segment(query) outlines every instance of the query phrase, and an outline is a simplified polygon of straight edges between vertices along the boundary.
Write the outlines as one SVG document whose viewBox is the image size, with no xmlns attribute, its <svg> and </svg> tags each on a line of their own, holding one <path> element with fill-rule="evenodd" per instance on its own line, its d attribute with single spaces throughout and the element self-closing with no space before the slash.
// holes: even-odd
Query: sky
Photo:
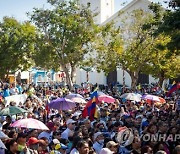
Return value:
<svg viewBox="0 0 180 154">
<path fill-rule="evenodd" d="M 47 0 L 0 0 L 0 21 L 2 21 L 3 17 L 6 16 L 14 17 L 19 20 L 21 21 L 28 20 L 28 18 L 26 14 L 26 12 L 30 12 L 32 11 L 34 7 L 39 8 L 47 8 L 50 6 L 47 4 Z M 115 12 L 116 12 L 131 1 L 132 0 L 115 0 Z M 153 0 L 151 1 L 158 2 L 163 2 L 163 0 Z"/>
</svg>

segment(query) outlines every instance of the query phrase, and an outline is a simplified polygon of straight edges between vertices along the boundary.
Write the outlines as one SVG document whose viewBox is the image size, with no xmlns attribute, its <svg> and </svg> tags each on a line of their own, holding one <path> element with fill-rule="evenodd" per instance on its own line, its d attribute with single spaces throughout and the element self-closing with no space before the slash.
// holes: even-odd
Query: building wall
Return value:
<svg viewBox="0 0 180 154">
<path fill-rule="evenodd" d="M 114 14 L 114 0 L 80 0 L 79 3 L 80 1 L 80 5 L 88 6 L 87 5 L 89 2 L 90 4 L 90 8 L 92 12 L 97 13 L 99 14 L 94 18 L 95 23 L 100 24 L 109 18 Z"/>
<path fill-rule="evenodd" d="M 149 83 L 157 83 L 158 81 L 158 79 L 153 78 L 152 75 L 149 75 Z"/>
<path fill-rule="evenodd" d="M 89 73 L 89 82 L 93 84 L 97 84 L 95 83 L 102 84 L 106 84 L 106 77 L 104 73 L 105 72 L 102 72 L 98 73 L 98 72 L 94 70 L 90 72 Z M 87 82 L 87 72 L 85 70 L 78 68 L 77 67 L 76 74 L 76 84 L 80 85 L 81 83 L 86 82 Z"/>
<path fill-rule="evenodd" d="M 122 85 L 123 83 L 123 70 L 121 69 L 117 69 L 117 82 L 121 83 Z M 130 87 L 131 85 L 132 80 L 131 79 L 130 75 L 125 71 L 125 84 Z"/>
</svg>

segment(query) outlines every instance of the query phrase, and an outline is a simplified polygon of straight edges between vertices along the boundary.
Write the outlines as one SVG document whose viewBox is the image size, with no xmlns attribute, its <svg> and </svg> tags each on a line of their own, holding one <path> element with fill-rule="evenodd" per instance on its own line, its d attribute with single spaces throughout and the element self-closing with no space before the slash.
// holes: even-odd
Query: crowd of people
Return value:
<svg viewBox="0 0 180 154">
<path fill-rule="evenodd" d="M 28 113 L 12 116 L 1 116 L 1 131 L 7 135 L 7 138 L 1 138 L 0 143 L 6 145 L 0 147 L 0 154 L 81 154 L 160 154 L 180 154 L 180 110 L 179 101 L 180 97 L 177 90 L 170 98 L 166 98 L 166 103 L 158 103 L 154 101 L 150 102 L 146 100 L 137 101 L 123 99 L 119 97 L 124 93 L 135 92 L 143 95 L 147 92 L 150 94 L 155 94 L 165 98 L 165 95 L 162 89 L 156 86 L 150 89 L 146 88 L 142 88 L 134 91 L 127 89 L 120 93 L 115 88 L 105 89 L 101 89 L 104 94 L 109 95 L 115 98 L 115 102 L 111 103 L 103 102 L 99 103 L 97 107 L 98 115 L 93 120 L 88 117 L 83 117 L 82 113 L 86 104 L 84 103 L 76 103 L 76 107 L 71 110 L 60 111 L 48 108 L 48 102 L 60 97 L 65 97 L 71 93 L 79 93 L 83 96 L 84 100 L 88 102 L 91 92 L 95 90 L 97 86 L 84 90 L 83 88 L 70 90 L 66 87 L 56 86 L 53 85 L 44 87 L 40 86 L 28 85 L 24 86 L 20 84 L 16 85 L 14 84 L 10 85 L 6 83 L 0 83 L 0 93 L 1 97 L 0 102 L 0 109 L 10 106 L 18 106 L 29 111 Z M 45 123 L 49 130 L 45 130 L 18 128 L 11 127 L 11 124 L 17 120 L 23 118 L 32 118 L 37 119 Z M 13 102 L 6 106 L 5 98 L 12 95 L 22 94 L 26 93 L 28 96 L 24 104 L 17 104 Z M 31 96 L 36 95 L 41 101 Z"/>
</svg>

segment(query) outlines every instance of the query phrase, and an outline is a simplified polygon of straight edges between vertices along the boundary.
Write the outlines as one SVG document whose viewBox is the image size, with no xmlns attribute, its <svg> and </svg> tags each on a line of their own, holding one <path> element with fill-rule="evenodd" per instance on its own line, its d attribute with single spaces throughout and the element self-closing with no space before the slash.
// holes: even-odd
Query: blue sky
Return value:
<svg viewBox="0 0 180 154">
<path fill-rule="evenodd" d="M 28 18 L 26 14 L 26 12 L 30 12 L 32 11 L 34 7 L 42 8 L 45 7 L 45 8 L 48 7 L 47 0 L 0 0 L 0 22 L 4 16 L 8 16 L 12 17 L 12 16 L 21 21 L 28 20 Z M 121 5 L 124 3 L 126 4 L 132 0 L 115 0 L 115 12 L 122 8 L 125 5 Z M 157 2 L 158 1 L 163 2 L 163 0 L 152 0 Z"/>
</svg>

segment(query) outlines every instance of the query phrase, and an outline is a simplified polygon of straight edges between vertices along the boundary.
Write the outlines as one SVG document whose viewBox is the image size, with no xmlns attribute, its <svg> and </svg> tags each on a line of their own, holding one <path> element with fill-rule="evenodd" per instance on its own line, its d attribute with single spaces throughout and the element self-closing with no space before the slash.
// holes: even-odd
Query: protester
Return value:
<svg viewBox="0 0 180 154">
<path fill-rule="evenodd" d="M 19 83 L 16 88 L 14 84 L 10 85 L 1 82 L 2 96 L 1 106 L 2 108 L 8 107 L 5 101 L 5 98 L 12 95 L 26 93 L 28 97 L 24 103 L 15 104 L 11 101 L 9 105 L 14 105 L 25 109 L 29 112 L 18 115 L 1 116 L 2 131 L 10 137 L 2 140 L 6 147 L 5 153 L 10 154 L 94 154 L 143 154 L 145 153 L 150 154 L 163 153 L 170 154 L 172 153 L 179 154 L 180 136 L 180 120 L 179 104 L 177 104 L 179 98 L 178 91 L 173 93 L 172 97 L 167 99 L 161 89 L 156 86 L 140 89 L 133 91 L 129 89 L 125 89 L 124 92 L 138 92 L 143 95 L 146 92 L 165 98 L 165 102 L 161 103 L 154 101 L 150 101 L 143 99 L 137 102 L 134 100 L 128 100 L 118 97 L 124 94 L 119 92 L 114 88 L 109 89 L 106 87 L 102 90 L 105 95 L 110 95 L 115 98 L 115 102 L 110 103 L 106 102 L 95 102 L 97 101 L 96 97 L 91 99 L 92 94 L 98 97 L 92 89 L 97 89 L 91 84 L 91 91 L 84 90 L 83 86 L 75 91 L 82 95 L 82 99 L 86 100 L 89 103 L 75 102 L 77 106 L 69 110 L 63 110 L 59 111 L 55 109 L 50 109 L 48 104 L 58 97 L 65 97 L 73 92 L 66 87 L 63 87 L 57 84 L 42 86 L 35 86 L 32 84 L 25 86 Z M 22 119 L 25 118 L 34 118 L 43 122 L 47 126 L 49 130 L 45 130 L 24 128 L 12 128 L 11 125 L 18 119 Z M 92 105 L 85 111 L 87 103 L 88 104 Z M 93 116 L 88 116 L 88 113 L 93 113 Z"/>
</svg>

